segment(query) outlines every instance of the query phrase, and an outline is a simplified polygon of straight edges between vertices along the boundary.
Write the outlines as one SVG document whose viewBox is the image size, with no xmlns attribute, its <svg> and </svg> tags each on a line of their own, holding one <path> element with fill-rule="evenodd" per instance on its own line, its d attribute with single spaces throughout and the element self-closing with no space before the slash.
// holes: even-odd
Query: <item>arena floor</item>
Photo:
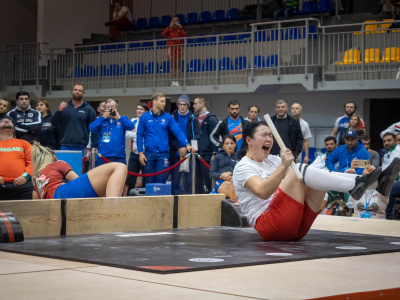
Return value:
<svg viewBox="0 0 400 300">
<path fill-rule="evenodd" d="M 263 265 L 236 267 L 169 274 L 158 274 L 99 265 L 4 252 L 0 252 L 0 283 L 1 299 L 28 299 L 32 300 L 41 299 L 203 299 L 308 299 L 329 297 L 329 299 L 400 299 L 400 252 L 362 255 L 333 258 L 310 259 L 298 261 L 274 263 Z M 319 216 L 312 228 L 326 231 L 328 240 L 331 231 L 397 237 L 400 243 L 400 221 L 358 219 L 333 216 Z"/>
</svg>

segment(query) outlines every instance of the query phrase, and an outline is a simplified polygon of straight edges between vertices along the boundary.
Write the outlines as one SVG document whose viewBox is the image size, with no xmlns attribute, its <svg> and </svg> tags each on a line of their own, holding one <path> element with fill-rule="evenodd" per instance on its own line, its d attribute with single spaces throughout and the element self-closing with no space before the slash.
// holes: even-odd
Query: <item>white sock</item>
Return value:
<svg viewBox="0 0 400 300">
<path fill-rule="evenodd" d="M 361 175 L 348 173 L 332 172 L 330 173 L 333 173 L 338 176 L 350 178 L 354 178 L 353 179 L 359 176 L 363 176 Z M 378 181 L 376 181 L 366 189 L 369 190 L 376 189 L 378 186 Z"/>
<path fill-rule="evenodd" d="M 296 164 L 303 176 L 303 180 L 305 184 L 313 189 L 321 191 L 334 190 L 340 192 L 347 192 L 355 187 L 355 177 L 359 175 L 351 174 L 346 174 L 346 176 L 340 176 L 344 174 L 337 175 L 337 173 L 323 170 L 310 166 L 302 164 Z M 348 175 L 354 175 L 352 176 L 347 176 Z"/>
</svg>

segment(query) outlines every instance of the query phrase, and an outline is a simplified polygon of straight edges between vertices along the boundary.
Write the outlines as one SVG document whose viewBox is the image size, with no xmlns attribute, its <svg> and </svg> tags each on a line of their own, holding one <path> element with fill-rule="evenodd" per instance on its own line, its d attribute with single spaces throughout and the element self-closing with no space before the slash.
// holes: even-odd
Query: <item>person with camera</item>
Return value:
<svg viewBox="0 0 400 300">
<path fill-rule="evenodd" d="M 184 42 L 179 37 L 186 37 L 186 33 L 179 21 L 178 16 L 174 15 L 170 24 L 161 34 L 168 39 L 167 44 L 167 55 L 170 62 L 170 66 L 171 70 L 170 74 L 172 81 L 172 86 L 180 86 L 178 81 L 181 75 L 181 57 L 182 55 L 181 50 L 181 46 Z"/>
<path fill-rule="evenodd" d="M 126 116 L 121 116 L 118 112 L 118 103 L 113 99 L 107 99 L 105 106 L 105 111 L 102 116 L 98 117 L 96 120 L 89 124 L 89 129 L 91 132 L 99 134 L 99 145 L 98 149 L 99 153 L 111 162 L 118 162 L 126 164 L 125 141 L 125 137 L 126 131 L 133 130 L 135 126 Z M 96 167 L 106 163 L 101 159 L 97 159 L 96 163 Z"/>
</svg>

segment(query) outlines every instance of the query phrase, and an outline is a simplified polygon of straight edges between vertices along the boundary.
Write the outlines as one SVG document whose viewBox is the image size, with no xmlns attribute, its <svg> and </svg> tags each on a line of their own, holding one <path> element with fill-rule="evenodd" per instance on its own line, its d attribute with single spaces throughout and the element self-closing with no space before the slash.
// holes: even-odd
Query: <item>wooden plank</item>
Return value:
<svg viewBox="0 0 400 300">
<path fill-rule="evenodd" d="M 0 210 L 9 210 L 17 217 L 22 227 L 25 238 L 55 236 L 60 236 L 61 220 L 61 200 L 13 200 L 11 201 L 0 201 Z"/>
<path fill-rule="evenodd" d="M 89 234 L 113 232 L 120 232 L 146 230 L 153 230 L 172 229 L 173 221 L 173 196 L 164 196 L 144 197 L 95 198 L 79 199 L 68 199 L 66 211 L 67 218 L 66 229 L 67 235 Z"/>
<path fill-rule="evenodd" d="M 178 196 L 178 228 L 204 227 L 209 226 L 221 226 L 221 201 L 225 199 L 225 195 L 221 194 L 216 194 L 214 195 L 182 195 Z"/>
</svg>

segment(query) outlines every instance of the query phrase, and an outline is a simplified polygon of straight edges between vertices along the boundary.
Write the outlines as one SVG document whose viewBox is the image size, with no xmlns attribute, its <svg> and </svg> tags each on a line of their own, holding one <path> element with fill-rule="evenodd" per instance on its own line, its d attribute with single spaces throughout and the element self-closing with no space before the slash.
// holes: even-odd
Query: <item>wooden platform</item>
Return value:
<svg viewBox="0 0 400 300">
<path fill-rule="evenodd" d="M 31 300 L 54 299 L 180 299 L 310 299 L 337 296 L 329 299 L 396 299 L 400 298 L 400 253 L 395 253 L 312 260 L 256 266 L 162 275 L 95 265 L 0 252 L 0 281 L 1 299 L 9 300 L 16 299 L 27 299 Z M 358 219 L 334 216 L 319 216 L 314 224 L 313 229 L 337 231 L 391 236 L 400 238 L 400 221 Z"/>
</svg>

